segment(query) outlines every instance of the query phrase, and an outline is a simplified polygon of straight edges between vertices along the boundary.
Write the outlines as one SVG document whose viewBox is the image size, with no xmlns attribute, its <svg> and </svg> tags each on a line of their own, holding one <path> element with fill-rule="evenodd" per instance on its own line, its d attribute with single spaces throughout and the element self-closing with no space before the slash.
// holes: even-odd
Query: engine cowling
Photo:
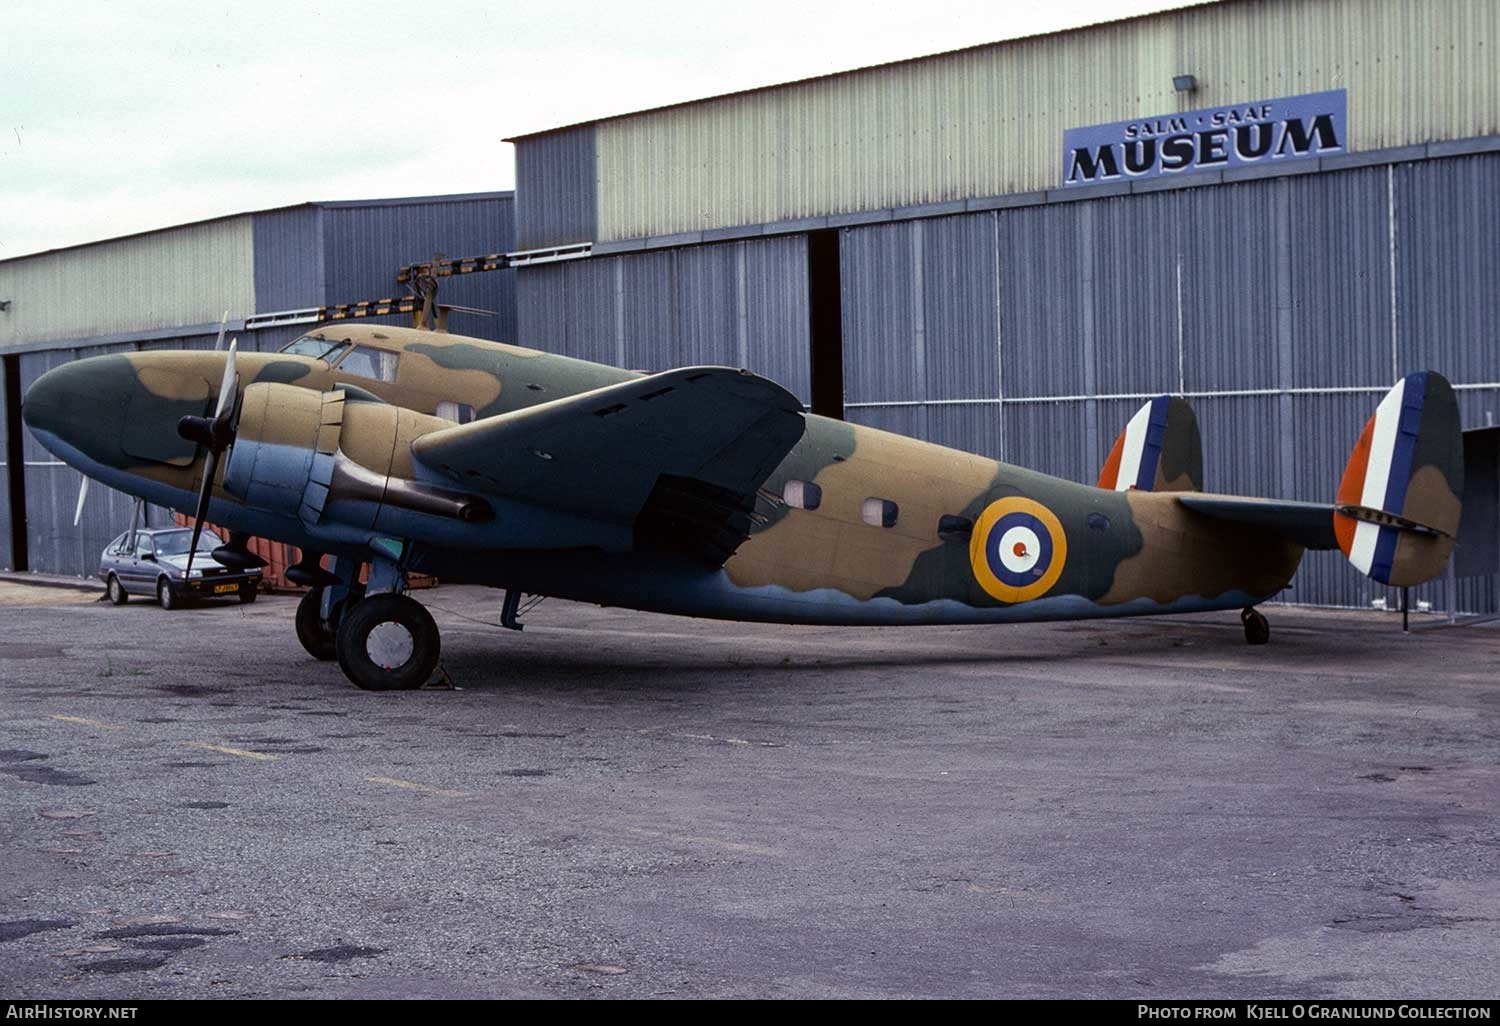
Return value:
<svg viewBox="0 0 1500 1026">
<path fill-rule="evenodd" d="M 381 507 L 481 523 L 494 517 L 490 505 L 482 498 L 428 485 L 391 472 L 410 459 L 401 460 L 413 437 L 452 425 L 401 408 L 378 403 L 347 403 L 345 391 L 318 392 L 280 383 L 256 383 L 244 389 L 234 441 L 229 450 L 222 481 L 224 489 L 247 506 L 298 517 L 311 526 L 330 518 L 352 527 L 374 528 Z"/>
</svg>

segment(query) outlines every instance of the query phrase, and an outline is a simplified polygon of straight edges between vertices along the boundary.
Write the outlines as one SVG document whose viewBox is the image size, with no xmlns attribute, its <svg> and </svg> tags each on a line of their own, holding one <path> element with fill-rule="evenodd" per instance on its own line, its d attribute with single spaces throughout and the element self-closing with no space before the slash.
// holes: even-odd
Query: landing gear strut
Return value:
<svg viewBox="0 0 1500 1026">
<path fill-rule="evenodd" d="M 1241 613 L 1241 620 L 1244 628 L 1246 643 L 1253 645 L 1267 644 L 1270 636 L 1269 624 L 1265 616 L 1253 607 L 1246 606 Z"/>
</svg>

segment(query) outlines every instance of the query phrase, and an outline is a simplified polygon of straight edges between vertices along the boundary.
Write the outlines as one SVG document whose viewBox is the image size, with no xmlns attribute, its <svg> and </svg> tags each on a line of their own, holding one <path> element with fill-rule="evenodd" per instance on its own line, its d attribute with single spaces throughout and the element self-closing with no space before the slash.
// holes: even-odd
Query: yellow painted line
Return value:
<svg viewBox="0 0 1500 1026">
<path fill-rule="evenodd" d="M 110 730 L 119 730 L 123 727 L 83 717 L 58 714 L 53 714 L 48 717 L 55 721 Z"/>
<path fill-rule="evenodd" d="M 644 838 L 656 838 L 679 843 L 702 845 L 719 848 L 730 852 L 774 857 L 778 857 L 784 854 L 783 850 L 749 843 L 712 838 L 669 833 L 638 828 L 627 828 L 628 832 Z"/>
<path fill-rule="evenodd" d="M 191 747 L 217 752 L 260 761 L 276 761 L 278 756 L 270 754 L 255 752 L 237 748 L 217 745 L 199 741 L 186 743 Z"/>
<path fill-rule="evenodd" d="M 406 790 L 413 790 L 451 798 L 459 798 L 470 797 L 469 793 L 460 791 L 441 789 L 418 783 L 394 778 L 374 776 L 366 778 L 367 782 L 375 783 L 400 788 Z"/>
</svg>

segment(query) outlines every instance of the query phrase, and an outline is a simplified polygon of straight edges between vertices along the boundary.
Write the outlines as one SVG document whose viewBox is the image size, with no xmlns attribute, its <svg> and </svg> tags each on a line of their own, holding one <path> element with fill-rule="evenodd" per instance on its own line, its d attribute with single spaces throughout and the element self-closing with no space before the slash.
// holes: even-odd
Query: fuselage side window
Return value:
<svg viewBox="0 0 1500 1026">
<path fill-rule="evenodd" d="M 399 354 L 356 344 L 338 364 L 340 372 L 384 382 L 392 382 L 396 380 Z"/>
<path fill-rule="evenodd" d="M 474 407 L 469 404 L 446 400 L 438 403 L 435 412 L 437 417 L 448 420 L 460 425 L 469 423 L 476 419 Z"/>
<path fill-rule="evenodd" d="M 885 528 L 891 528 L 895 526 L 899 512 L 897 504 L 889 500 L 876 497 L 872 497 L 864 500 L 861 507 L 861 519 L 868 525 Z"/>
<path fill-rule="evenodd" d="M 817 510 L 821 504 L 822 496 L 822 488 L 815 483 L 796 480 L 788 480 L 783 487 L 783 500 L 792 508 L 808 510 Z"/>
</svg>

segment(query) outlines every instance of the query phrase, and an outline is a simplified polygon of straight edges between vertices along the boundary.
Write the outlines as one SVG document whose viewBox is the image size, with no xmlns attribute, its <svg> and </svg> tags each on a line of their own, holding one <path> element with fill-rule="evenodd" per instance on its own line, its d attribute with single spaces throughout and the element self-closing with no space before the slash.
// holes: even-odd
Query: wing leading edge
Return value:
<svg viewBox="0 0 1500 1026">
<path fill-rule="evenodd" d="M 426 467 L 465 485 L 532 504 L 635 527 L 636 548 L 666 548 L 680 551 L 719 566 L 749 534 L 755 492 L 803 435 L 805 427 L 800 401 L 780 385 L 745 371 L 722 367 L 692 367 L 660 373 L 426 435 L 413 443 L 413 456 Z"/>
</svg>

